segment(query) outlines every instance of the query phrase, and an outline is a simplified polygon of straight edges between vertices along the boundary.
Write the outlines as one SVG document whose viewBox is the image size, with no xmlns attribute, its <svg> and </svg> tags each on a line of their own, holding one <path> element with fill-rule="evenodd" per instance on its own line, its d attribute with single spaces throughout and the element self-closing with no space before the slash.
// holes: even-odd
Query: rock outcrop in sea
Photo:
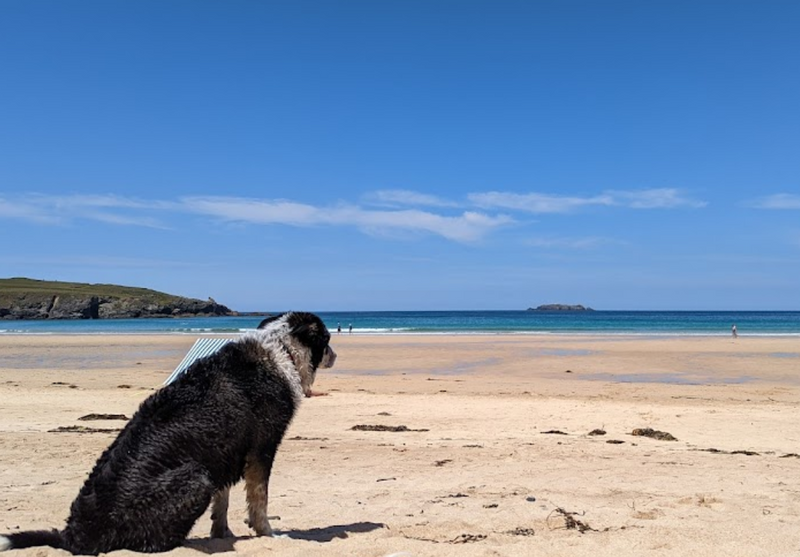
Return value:
<svg viewBox="0 0 800 557">
<path fill-rule="evenodd" d="M 581 305 L 557 304 L 546 304 L 535 307 L 537 308 L 528 308 L 528 311 L 594 311 L 592 308 Z"/>
</svg>

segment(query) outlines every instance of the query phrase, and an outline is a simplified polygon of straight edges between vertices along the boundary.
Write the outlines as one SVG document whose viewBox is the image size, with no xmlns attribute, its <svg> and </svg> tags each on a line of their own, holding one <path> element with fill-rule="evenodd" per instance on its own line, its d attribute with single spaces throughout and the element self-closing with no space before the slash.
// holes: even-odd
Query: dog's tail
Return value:
<svg viewBox="0 0 800 557">
<path fill-rule="evenodd" d="M 41 546 L 47 546 L 60 549 L 64 547 L 64 541 L 61 532 L 54 529 L 48 530 L 26 531 L 4 535 L 0 535 L 0 551 Z"/>
</svg>

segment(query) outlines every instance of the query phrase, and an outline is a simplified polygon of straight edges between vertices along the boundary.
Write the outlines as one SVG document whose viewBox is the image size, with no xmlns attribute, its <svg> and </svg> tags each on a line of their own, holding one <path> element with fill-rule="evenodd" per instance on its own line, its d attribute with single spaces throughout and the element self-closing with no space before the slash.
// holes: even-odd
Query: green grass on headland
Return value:
<svg viewBox="0 0 800 557">
<path fill-rule="evenodd" d="M 163 302 L 182 297 L 144 288 L 123 286 L 108 284 L 94 284 L 39 280 L 27 278 L 15 277 L 16 278 L 0 279 L 0 300 L 5 295 L 16 297 L 22 295 L 63 295 L 92 296 L 116 298 L 139 297 L 145 297 L 156 302 Z"/>
</svg>

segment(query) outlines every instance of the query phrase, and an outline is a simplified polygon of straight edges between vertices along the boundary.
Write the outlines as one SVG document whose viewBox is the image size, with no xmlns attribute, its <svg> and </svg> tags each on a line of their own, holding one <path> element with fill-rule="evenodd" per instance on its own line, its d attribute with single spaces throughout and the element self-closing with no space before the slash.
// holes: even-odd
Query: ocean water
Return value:
<svg viewBox="0 0 800 557">
<path fill-rule="evenodd" d="M 669 336 L 731 336 L 731 325 L 736 324 L 740 336 L 800 336 L 800 312 L 748 311 L 744 312 L 674 311 L 602 311 L 580 312 L 490 311 L 389 311 L 385 312 L 318 312 L 333 334 L 340 324 L 345 335 L 352 323 L 354 334 L 471 334 L 494 333 L 533 334 L 591 334 Z M 162 318 L 161 319 L 0 321 L 0 334 L 143 334 L 162 333 L 177 334 L 232 333 L 256 328 L 262 316 L 239 316 L 233 317 Z"/>
</svg>

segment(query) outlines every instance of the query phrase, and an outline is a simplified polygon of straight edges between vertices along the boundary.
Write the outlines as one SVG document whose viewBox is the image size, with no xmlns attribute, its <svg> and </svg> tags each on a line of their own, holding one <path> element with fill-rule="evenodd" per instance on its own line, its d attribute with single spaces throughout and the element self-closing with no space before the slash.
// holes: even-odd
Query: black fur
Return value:
<svg viewBox="0 0 800 557">
<path fill-rule="evenodd" d="M 33 531 L 6 535 L 12 548 L 46 545 L 65 549 L 75 554 L 96 554 L 124 548 L 144 552 L 168 551 L 181 544 L 198 518 L 205 512 L 214 494 L 242 479 L 247 463 L 255 462 L 264 469 L 267 483 L 276 451 L 295 412 L 298 399 L 285 375 L 278 370 L 274 354 L 266 350 L 258 340 L 247 338 L 224 346 L 216 353 L 196 362 L 175 381 L 147 398 L 120 434 L 101 456 L 72 505 L 64 531 Z M 313 314 L 291 313 L 264 321 L 262 327 L 282 317 L 289 323 L 292 338 L 310 352 L 312 375 L 324 358 L 330 336 L 322 321 Z"/>
</svg>

